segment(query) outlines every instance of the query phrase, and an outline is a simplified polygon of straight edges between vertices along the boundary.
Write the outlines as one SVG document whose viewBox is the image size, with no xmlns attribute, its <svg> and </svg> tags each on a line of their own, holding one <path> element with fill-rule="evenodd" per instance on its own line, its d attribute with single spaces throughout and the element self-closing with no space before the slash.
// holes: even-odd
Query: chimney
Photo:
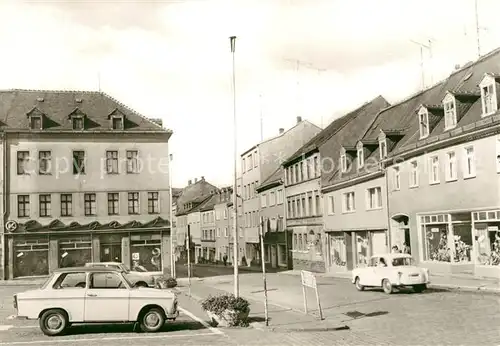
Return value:
<svg viewBox="0 0 500 346">
<path fill-rule="evenodd" d="M 205 180 L 204 176 L 201 176 L 201 181 L 205 181 Z"/>
<path fill-rule="evenodd" d="M 188 186 L 192 184 L 192 180 L 188 180 Z"/>
<path fill-rule="evenodd" d="M 198 179 L 199 178 L 194 178 L 194 183 L 197 183 Z"/>
<path fill-rule="evenodd" d="M 284 133 L 284 128 L 279 128 L 279 133 L 280 135 Z"/>
<path fill-rule="evenodd" d="M 302 121 L 302 117 L 301 116 L 297 116 L 296 121 L 297 119 L 297 123 L 303 122 Z"/>
</svg>

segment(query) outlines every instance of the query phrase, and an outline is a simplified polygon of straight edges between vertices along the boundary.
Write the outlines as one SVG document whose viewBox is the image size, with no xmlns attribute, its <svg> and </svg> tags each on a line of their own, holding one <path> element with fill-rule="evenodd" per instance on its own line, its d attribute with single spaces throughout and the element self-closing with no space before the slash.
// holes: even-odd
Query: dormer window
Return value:
<svg viewBox="0 0 500 346">
<path fill-rule="evenodd" d="M 124 123 L 125 117 L 123 113 L 118 109 L 114 109 L 108 116 L 108 118 L 110 121 L 110 125 L 113 130 L 124 130 Z"/>
<path fill-rule="evenodd" d="M 363 145 L 360 141 L 357 145 L 357 164 L 358 168 L 362 168 L 364 165 L 364 152 Z"/>
<path fill-rule="evenodd" d="M 342 153 L 340 157 L 341 171 L 343 173 L 347 172 L 347 158 L 345 153 Z"/>
<path fill-rule="evenodd" d="M 73 116 L 72 119 L 72 124 L 73 130 L 84 130 L 84 120 L 83 116 Z"/>
<path fill-rule="evenodd" d="M 456 103 L 454 95 L 448 94 L 443 101 L 444 110 L 445 124 L 445 130 L 447 130 L 455 128 L 457 124 L 457 120 Z"/>
<path fill-rule="evenodd" d="M 492 75 L 486 74 L 483 79 L 479 85 L 481 91 L 481 95 L 483 116 L 487 116 L 492 114 L 496 112 L 497 110 L 496 82 L 495 79 Z"/>
<path fill-rule="evenodd" d="M 379 142 L 380 159 L 382 160 L 386 158 L 387 156 L 387 144 L 386 139 L 381 139 Z"/>
<path fill-rule="evenodd" d="M 38 115 L 33 115 L 31 116 L 30 117 L 30 128 L 33 130 L 42 130 L 43 128 L 42 120 L 42 116 Z"/>
<path fill-rule="evenodd" d="M 429 121 L 428 112 L 426 108 L 422 106 L 419 112 L 418 111 L 419 125 L 420 139 L 423 139 L 429 136 Z"/>
<path fill-rule="evenodd" d="M 119 116 L 116 116 L 112 118 L 112 126 L 113 130 L 123 130 L 123 117 Z"/>
</svg>

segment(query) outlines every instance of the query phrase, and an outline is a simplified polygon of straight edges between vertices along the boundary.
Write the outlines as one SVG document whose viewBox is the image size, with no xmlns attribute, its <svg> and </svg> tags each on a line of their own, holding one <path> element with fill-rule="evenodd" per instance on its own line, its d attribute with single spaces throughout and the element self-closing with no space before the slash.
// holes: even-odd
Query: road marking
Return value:
<svg viewBox="0 0 500 346">
<path fill-rule="evenodd" d="M 0 342 L 0 345 L 28 345 L 35 344 L 33 345 L 44 344 L 54 344 L 67 343 L 72 344 L 80 342 L 106 341 L 129 340 L 144 340 L 176 338 L 183 337 L 206 336 L 213 336 L 217 334 L 209 333 L 195 333 L 193 334 L 185 334 L 163 335 L 140 336 L 136 337 L 126 337 L 122 336 L 118 337 L 101 337 L 96 335 L 96 338 L 71 339 L 59 340 L 51 338 L 51 340 L 42 340 L 22 341 L 4 342 Z"/>
<path fill-rule="evenodd" d="M 192 319 L 198 322 L 208 329 L 214 334 L 221 335 L 225 335 L 222 331 L 217 328 L 212 327 L 206 322 L 193 314 L 185 309 L 182 308 L 182 307 L 178 307 L 179 311 L 183 313 Z"/>
</svg>

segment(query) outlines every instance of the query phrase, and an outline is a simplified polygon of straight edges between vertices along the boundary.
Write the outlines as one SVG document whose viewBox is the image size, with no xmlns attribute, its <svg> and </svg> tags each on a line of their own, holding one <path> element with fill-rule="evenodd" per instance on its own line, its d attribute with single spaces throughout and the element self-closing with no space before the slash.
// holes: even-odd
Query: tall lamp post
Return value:
<svg viewBox="0 0 500 346">
<path fill-rule="evenodd" d="M 175 278 L 176 277 L 175 266 L 175 261 L 174 246 L 173 239 L 174 235 L 173 228 L 173 199 L 172 176 L 172 169 L 171 167 L 173 159 L 173 154 L 169 154 L 169 178 L 170 200 L 170 209 L 169 213 L 170 225 L 170 245 L 171 267 L 171 277 Z"/>
<path fill-rule="evenodd" d="M 234 152 L 234 176 L 233 199 L 233 209 L 234 213 L 233 220 L 234 225 L 233 238 L 233 255 L 234 277 L 234 293 L 235 297 L 239 297 L 239 274 L 238 261 L 239 257 L 238 230 L 238 211 L 237 188 L 237 164 L 238 160 L 237 151 L 237 133 L 236 110 L 236 99 L 235 76 L 235 50 L 236 36 L 230 36 L 230 43 L 232 58 L 232 82 L 233 104 L 233 120 Z"/>
</svg>

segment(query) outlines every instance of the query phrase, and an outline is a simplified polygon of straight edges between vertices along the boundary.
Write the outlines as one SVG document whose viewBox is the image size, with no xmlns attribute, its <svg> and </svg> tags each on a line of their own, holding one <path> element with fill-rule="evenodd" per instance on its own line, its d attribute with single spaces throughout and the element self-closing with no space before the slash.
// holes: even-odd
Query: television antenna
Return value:
<svg viewBox="0 0 500 346">
<path fill-rule="evenodd" d="M 435 40 L 431 38 L 429 38 L 426 43 L 418 42 L 420 41 L 411 40 L 409 41 L 419 46 L 420 48 L 421 70 L 422 90 L 426 88 L 425 81 L 425 77 L 424 56 L 424 49 L 428 50 L 429 54 L 429 59 L 432 60 L 432 45 Z M 433 83 L 433 79 L 432 68 L 431 71 L 430 78 L 431 84 Z"/>
</svg>

